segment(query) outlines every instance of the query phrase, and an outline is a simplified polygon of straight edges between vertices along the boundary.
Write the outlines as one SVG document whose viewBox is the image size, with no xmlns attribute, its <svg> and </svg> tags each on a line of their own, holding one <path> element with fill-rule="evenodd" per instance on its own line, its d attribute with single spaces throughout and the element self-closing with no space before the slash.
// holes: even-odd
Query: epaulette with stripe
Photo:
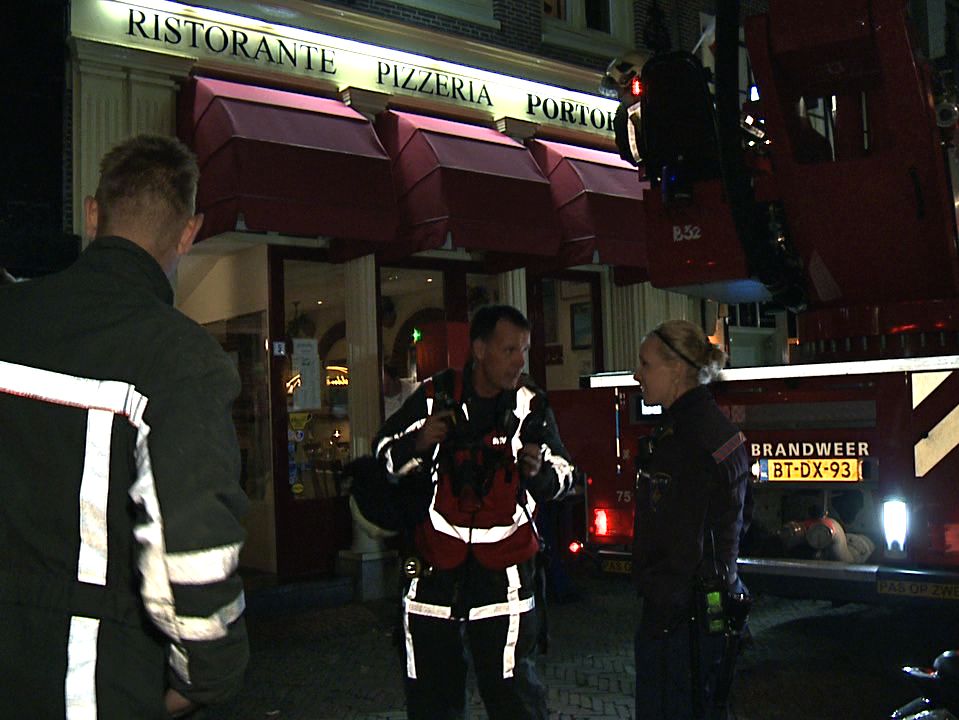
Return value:
<svg viewBox="0 0 959 720">
<path fill-rule="evenodd" d="M 733 452 L 738 448 L 745 443 L 745 435 L 741 432 L 737 432 L 719 448 L 711 454 L 717 464 L 723 462 Z"/>
</svg>

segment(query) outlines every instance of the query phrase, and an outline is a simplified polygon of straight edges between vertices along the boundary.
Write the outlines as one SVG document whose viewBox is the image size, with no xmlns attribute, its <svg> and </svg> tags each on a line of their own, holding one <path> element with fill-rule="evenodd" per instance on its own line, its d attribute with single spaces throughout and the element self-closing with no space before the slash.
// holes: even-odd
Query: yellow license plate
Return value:
<svg viewBox="0 0 959 720">
<path fill-rule="evenodd" d="M 855 458 L 788 458 L 780 459 L 764 458 L 759 460 L 759 481 L 764 482 L 859 482 L 862 478 L 861 460 Z"/>
<path fill-rule="evenodd" d="M 896 580 L 878 579 L 877 584 L 877 589 L 880 594 L 932 598 L 948 600 L 959 600 L 959 584 L 926 582 L 919 580 Z"/>
<path fill-rule="evenodd" d="M 625 559 L 602 559 L 602 567 L 604 571 L 616 573 L 630 574 L 632 570 L 631 565 L 631 560 Z"/>
</svg>

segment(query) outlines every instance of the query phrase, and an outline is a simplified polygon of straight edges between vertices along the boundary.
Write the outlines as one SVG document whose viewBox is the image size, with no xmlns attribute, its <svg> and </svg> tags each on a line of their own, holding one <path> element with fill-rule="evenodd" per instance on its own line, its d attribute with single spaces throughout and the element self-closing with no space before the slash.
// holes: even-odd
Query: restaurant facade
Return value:
<svg viewBox="0 0 959 720">
<path fill-rule="evenodd" d="M 590 15 L 591 2 L 566 1 L 562 18 L 548 15 L 550 4 L 422 0 L 379 4 L 381 13 L 359 12 L 350 4 L 316 4 L 297 0 L 187 4 L 153 0 L 73 0 L 70 9 L 70 159 L 74 227 L 80 231 L 82 199 L 95 190 L 99 158 L 118 141 L 142 131 L 180 136 L 196 153 L 202 169 L 197 206 L 205 218 L 199 241 L 177 270 L 176 306 L 210 330 L 236 362 L 243 385 L 234 413 L 242 451 L 243 485 L 251 501 L 242 565 L 285 579 L 332 572 L 336 555 L 352 543 L 347 487 L 341 469 L 351 459 L 367 453 L 383 417 L 383 365 L 390 365 L 409 384 L 468 357 L 468 321 L 477 307 L 491 302 L 512 303 L 533 321 L 529 373 L 548 390 L 576 388 L 582 374 L 633 368 L 642 334 L 668 317 L 705 321 L 702 301 L 652 288 L 646 281 L 641 182 L 637 170 L 615 154 L 612 125 L 617 102 L 597 94 L 601 73 L 595 66 L 636 46 L 638 3 L 608 2 L 606 15 Z M 513 24 L 505 9 L 514 5 L 539 14 L 529 43 L 552 49 L 546 56 L 503 46 Z"/>
</svg>

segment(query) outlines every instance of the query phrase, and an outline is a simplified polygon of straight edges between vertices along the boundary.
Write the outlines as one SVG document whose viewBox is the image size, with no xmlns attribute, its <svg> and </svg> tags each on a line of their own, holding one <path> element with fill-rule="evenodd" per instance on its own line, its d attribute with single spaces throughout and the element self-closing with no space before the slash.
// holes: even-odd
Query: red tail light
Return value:
<svg viewBox="0 0 959 720">
<path fill-rule="evenodd" d="M 569 545 L 568 549 L 570 553 L 575 554 L 579 552 L 583 548 L 582 544 L 577 541 L 572 541 Z"/>
<path fill-rule="evenodd" d="M 607 513 L 605 509 L 594 509 L 594 523 L 595 534 L 599 536 L 604 536 L 609 534 L 609 526 Z"/>
<path fill-rule="evenodd" d="M 630 91 L 631 95 L 635 98 L 639 98 L 644 92 L 644 88 L 641 79 L 637 76 L 632 78 L 630 85 Z"/>
</svg>

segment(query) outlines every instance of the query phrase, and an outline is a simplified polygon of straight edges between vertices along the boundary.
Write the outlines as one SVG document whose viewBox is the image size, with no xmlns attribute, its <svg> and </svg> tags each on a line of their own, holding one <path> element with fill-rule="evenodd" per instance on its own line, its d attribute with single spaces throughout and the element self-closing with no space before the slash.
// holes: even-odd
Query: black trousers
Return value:
<svg viewBox="0 0 959 720">
<path fill-rule="evenodd" d="M 479 690 L 490 720 L 547 720 L 546 692 L 535 671 L 534 653 L 539 627 L 534 597 L 534 574 L 532 561 L 500 571 L 491 571 L 471 561 L 453 571 L 436 571 L 430 576 L 416 579 L 409 584 L 403 602 L 403 640 L 406 675 L 405 685 L 408 720 L 459 720 L 467 717 L 466 696 L 466 679 L 469 655 L 476 674 Z"/>
<path fill-rule="evenodd" d="M 636 720 L 726 720 L 727 708 L 715 710 L 712 706 L 726 640 L 723 635 L 705 635 L 693 622 L 684 622 L 672 630 L 653 633 L 640 629 L 635 636 L 636 686 Z M 698 670 L 694 672 L 693 659 L 698 643 Z M 698 671 L 699 682 L 693 677 Z"/>
</svg>

